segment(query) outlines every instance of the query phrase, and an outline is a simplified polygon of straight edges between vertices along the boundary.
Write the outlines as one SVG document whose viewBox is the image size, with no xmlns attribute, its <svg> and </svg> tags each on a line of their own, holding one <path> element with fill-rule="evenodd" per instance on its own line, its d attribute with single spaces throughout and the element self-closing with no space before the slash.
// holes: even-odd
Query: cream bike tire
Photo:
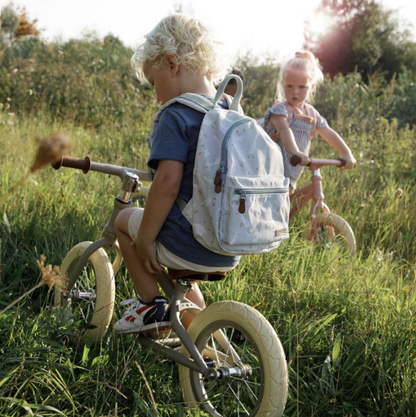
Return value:
<svg viewBox="0 0 416 417">
<path fill-rule="evenodd" d="M 196 315 L 188 330 L 189 335 L 204 358 L 210 358 L 212 365 L 224 376 L 214 381 L 205 380 L 200 373 L 179 365 L 179 378 L 184 400 L 189 407 L 199 407 L 211 416 L 223 417 L 239 415 L 249 416 L 264 415 L 271 417 L 281 417 L 286 403 L 288 388 L 288 369 L 283 348 L 272 326 L 257 310 L 245 304 L 232 301 L 215 302 Z M 181 352 L 189 356 L 183 345 Z"/>
<path fill-rule="evenodd" d="M 344 248 L 348 250 L 351 255 L 354 256 L 356 252 L 356 241 L 353 230 L 347 222 L 341 217 L 333 213 L 321 213 L 316 215 L 316 223 L 318 230 L 319 244 L 330 245 L 334 241 L 339 242 Z M 309 240 L 313 239 L 312 229 L 308 228 L 304 233 L 304 237 Z"/>
<path fill-rule="evenodd" d="M 109 327 L 113 315 L 115 295 L 115 287 L 113 269 L 105 250 L 100 248 L 90 256 L 79 277 L 71 288 L 55 288 L 54 301 L 54 309 L 56 314 L 57 320 L 60 325 L 73 321 L 83 320 L 87 325 L 87 329 L 80 334 L 80 342 L 84 343 L 89 340 L 97 343 L 101 341 Z M 60 270 L 61 275 L 69 274 L 73 268 L 77 265 L 79 259 L 92 242 L 85 241 L 78 244 L 71 249 L 63 260 Z"/>
</svg>

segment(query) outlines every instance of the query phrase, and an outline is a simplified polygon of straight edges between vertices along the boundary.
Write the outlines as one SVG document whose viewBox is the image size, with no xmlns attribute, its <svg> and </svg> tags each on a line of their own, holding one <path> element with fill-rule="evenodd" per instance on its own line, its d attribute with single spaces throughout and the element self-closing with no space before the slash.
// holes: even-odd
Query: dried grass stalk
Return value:
<svg viewBox="0 0 416 417">
<path fill-rule="evenodd" d="M 24 298 L 43 285 L 48 285 L 49 288 L 56 286 L 63 290 L 66 286 L 67 277 L 61 275 L 58 266 L 45 265 L 45 261 L 46 259 L 45 255 L 41 255 L 41 259 L 37 262 L 41 272 L 41 279 L 38 284 L 23 294 L 15 300 L 0 312 L 0 316 L 1 315 Z"/>
<path fill-rule="evenodd" d="M 67 153 L 70 148 L 71 144 L 69 137 L 60 133 L 58 133 L 49 138 L 37 138 L 38 147 L 34 161 L 29 172 L 13 186 L 6 193 L 0 200 L 0 206 L 4 204 L 9 197 L 34 173 L 45 166 L 59 161 L 63 154 Z"/>
<path fill-rule="evenodd" d="M 45 166 L 59 161 L 63 154 L 69 150 L 70 146 L 70 139 L 66 136 L 62 134 L 58 133 L 48 139 L 44 138 L 37 138 L 36 140 L 38 143 L 38 149 L 36 154 L 35 159 L 30 171 L 31 173 L 35 172 Z"/>
</svg>

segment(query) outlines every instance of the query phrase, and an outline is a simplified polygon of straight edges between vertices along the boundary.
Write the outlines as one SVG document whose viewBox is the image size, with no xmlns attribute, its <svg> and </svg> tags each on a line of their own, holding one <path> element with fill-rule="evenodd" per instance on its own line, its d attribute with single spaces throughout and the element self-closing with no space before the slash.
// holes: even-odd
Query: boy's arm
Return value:
<svg viewBox="0 0 416 417">
<path fill-rule="evenodd" d="M 270 118 L 270 122 L 275 128 L 278 133 L 279 131 L 279 137 L 283 145 L 291 155 L 298 155 L 301 159 L 301 165 L 307 165 L 310 161 L 309 156 L 305 153 L 300 151 L 296 143 L 294 135 L 287 122 L 287 118 L 283 115 L 271 114 Z"/>
<path fill-rule="evenodd" d="M 157 237 L 175 201 L 179 191 L 183 175 L 183 163 L 178 161 L 170 160 L 159 161 L 155 177 L 150 187 L 142 219 L 137 238 L 132 244 L 136 246 L 137 252 L 145 267 L 150 273 L 154 273 L 163 269 L 157 260 L 156 252 L 157 242 Z"/>
<path fill-rule="evenodd" d="M 333 148 L 339 152 L 340 156 L 345 162 L 344 169 L 353 169 L 356 165 L 357 162 L 348 146 L 338 133 L 328 126 L 328 127 L 317 128 L 316 130 L 319 135 Z"/>
</svg>

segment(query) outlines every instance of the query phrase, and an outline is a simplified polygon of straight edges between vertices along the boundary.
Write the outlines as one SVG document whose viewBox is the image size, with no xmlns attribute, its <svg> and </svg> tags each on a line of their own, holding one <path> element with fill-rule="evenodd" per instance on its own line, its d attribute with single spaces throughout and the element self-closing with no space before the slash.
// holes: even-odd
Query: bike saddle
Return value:
<svg viewBox="0 0 416 417">
<path fill-rule="evenodd" d="M 219 271 L 206 273 L 189 270 L 177 270 L 168 268 L 168 273 L 171 279 L 176 280 L 180 278 L 184 281 L 218 281 L 224 279 L 226 276 L 226 272 L 221 272 Z"/>
</svg>

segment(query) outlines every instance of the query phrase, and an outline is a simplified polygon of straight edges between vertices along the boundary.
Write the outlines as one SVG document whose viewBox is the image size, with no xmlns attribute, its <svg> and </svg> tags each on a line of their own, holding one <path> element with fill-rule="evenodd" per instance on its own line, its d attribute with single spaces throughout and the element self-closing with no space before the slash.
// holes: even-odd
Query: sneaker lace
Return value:
<svg viewBox="0 0 416 417">
<path fill-rule="evenodd" d="M 120 302 L 120 306 L 124 306 L 130 304 L 132 305 L 125 311 L 125 312 L 123 316 L 129 315 L 132 311 L 136 310 L 138 306 L 140 303 L 140 299 L 138 298 L 132 298 L 130 299 L 124 300 Z"/>
<path fill-rule="evenodd" d="M 140 302 L 140 299 L 138 298 L 132 298 L 130 299 L 124 300 L 119 303 L 121 305 L 119 306 L 124 306 L 130 304 L 134 302 Z"/>
</svg>

